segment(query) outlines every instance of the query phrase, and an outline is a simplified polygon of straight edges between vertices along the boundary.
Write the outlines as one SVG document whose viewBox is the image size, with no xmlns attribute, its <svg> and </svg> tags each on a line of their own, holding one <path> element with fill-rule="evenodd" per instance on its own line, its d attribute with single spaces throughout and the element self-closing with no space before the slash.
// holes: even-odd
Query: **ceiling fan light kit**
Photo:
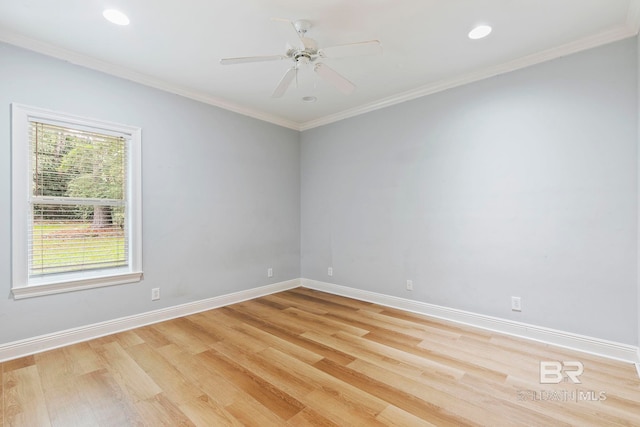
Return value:
<svg viewBox="0 0 640 427">
<path fill-rule="evenodd" d="M 295 30 L 298 40 L 298 46 L 289 46 L 285 55 L 274 55 L 228 58 L 223 58 L 219 62 L 224 65 L 283 60 L 287 59 L 293 61 L 293 66 L 287 70 L 272 93 L 272 98 L 281 98 L 296 79 L 299 67 L 313 64 L 313 71 L 325 81 L 343 93 L 350 94 L 355 90 L 356 85 L 327 65 L 321 62 L 317 62 L 319 58 L 328 59 L 355 56 L 381 54 L 381 46 L 379 40 L 372 40 L 320 48 L 315 40 L 305 36 L 311 27 L 311 22 L 304 20 L 291 21 L 274 17 L 273 21 L 286 22 Z M 316 102 L 305 100 L 305 96 L 303 102 Z"/>
</svg>

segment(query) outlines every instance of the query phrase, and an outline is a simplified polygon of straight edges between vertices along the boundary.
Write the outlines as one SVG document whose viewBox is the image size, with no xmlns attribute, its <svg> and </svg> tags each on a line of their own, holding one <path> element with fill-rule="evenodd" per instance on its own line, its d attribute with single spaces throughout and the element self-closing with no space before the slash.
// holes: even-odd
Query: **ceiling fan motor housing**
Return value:
<svg viewBox="0 0 640 427">
<path fill-rule="evenodd" d="M 293 55 L 293 59 L 299 64 L 307 64 L 315 60 L 317 58 L 316 57 L 305 50 L 297 52 Z"/>
</svg>

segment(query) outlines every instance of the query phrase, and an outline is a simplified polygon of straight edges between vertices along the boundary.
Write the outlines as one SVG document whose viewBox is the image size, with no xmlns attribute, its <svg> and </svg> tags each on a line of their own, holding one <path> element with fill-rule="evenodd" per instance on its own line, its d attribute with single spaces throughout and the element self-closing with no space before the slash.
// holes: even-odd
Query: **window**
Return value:
<svg viewBox="0 0 640 427">
<path fill-rule="evenodd" d="M 140 281 L 142 274 L 141 255 L 140 162 L 140 128 L 83 118 L 21 105 L 12 104 L 12 291 L 16 299 L 33 296 Z"/>
</svg>

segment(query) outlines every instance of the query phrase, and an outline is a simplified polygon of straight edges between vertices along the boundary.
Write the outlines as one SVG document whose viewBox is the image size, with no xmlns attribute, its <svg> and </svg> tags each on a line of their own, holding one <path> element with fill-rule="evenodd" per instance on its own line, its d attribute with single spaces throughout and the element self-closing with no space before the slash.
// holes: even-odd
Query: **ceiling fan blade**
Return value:
<svg viewBox="0 0 640 427">
<path fill-rule="evenodd" d="M 374 55 L 382 53 L 382 48 L 380 42 L 377 40 L 371 40 L 362 42 L 331 46 L 323 48 L 318 51 L 319 57 L 328 58 L 337 58 L 351 56 L 355 56 Z"/>
<path fill-rule="evenodd" d="M 342 92 L 346 94 L 350 94 L 355 89 L 355 85 L 344 77 L 331 68 L 325 64 L 321 63 L 317 63 L 314 68 L 314 71 L 322 78 Z"/>
<path fill-rule="evenodd" d="M 228 58 L 224 58 L 220 60 L 220 64 L 225 65 L 244 63 L 264 62 L 269 61 L 273 61 L 287 59 L 289 58 L 287 56 L 279 55 L 270 55 L 266 56 L 258 56 L 244 57 Z"/>
<path fill-rule="evenodd" d="M 289 87 L 295 78 L 297 74 L 297 67 L 293 67 L 288 69 L 271 95 L 273 98 L 277 98 L 282 97 Z"/>
</svg>

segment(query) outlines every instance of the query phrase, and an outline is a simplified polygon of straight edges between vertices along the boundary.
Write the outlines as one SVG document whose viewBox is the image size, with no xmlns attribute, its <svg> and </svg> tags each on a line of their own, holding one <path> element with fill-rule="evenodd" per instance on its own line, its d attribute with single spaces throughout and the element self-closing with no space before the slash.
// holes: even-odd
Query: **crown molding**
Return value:
<svg viewBox="0 0 640 427">
<path fill-rule="evenodd" d="M 428 84 L 399 94 L 384 98 L 350 109 L 316 119 L 301 123 L 261 111 L 252 109 L 167 82 L 157 78 L 65 49 L 15 33 L 0 29 L 0 41 L 1 41 L 118 77 L 181 96 L 243 115 L 297 131 L 304 131 L 384 108 L 457 87 L 555 59 L 637 35 L 640 30 L 640 0 L 630 0 L 626 22 L 615 28 L 556 47 L 474 72 Z"/>
<path fill-rule="evenodd" d="M 172 84 L 160 79 L 86 55 L 62 48 L 15 33 L 0 29 L 0 41 L 72 63 L 84 67 L 102 72 L 137 83 L 194 100 L 276 125 L 299 131 L 299 123 L 260 111 L 247 108 L 237 104 L 177 85 Z"/>
<path fill-rule="evenodd" d="M 638 31 L 636 27 L 640 27 L 640 0 L 631 1 L 629 18 L 633 12 L 637 17 L 628 19 L 626 24 L 610 30 L 553 48 L 474 72 L 422 86 L 418 88 L 372 102 L 356 108 L 345 110 L 341 112 L 303 123 L 299 126 L 301 131 L 307 130 L 363 114 L 443 91 L 541 63 L 624 39 L 636 35 Z M 629 23 L 634 20 L 633 29 Z M 632 9 L 631 5 L 636 5 Z"/>
</svg>

